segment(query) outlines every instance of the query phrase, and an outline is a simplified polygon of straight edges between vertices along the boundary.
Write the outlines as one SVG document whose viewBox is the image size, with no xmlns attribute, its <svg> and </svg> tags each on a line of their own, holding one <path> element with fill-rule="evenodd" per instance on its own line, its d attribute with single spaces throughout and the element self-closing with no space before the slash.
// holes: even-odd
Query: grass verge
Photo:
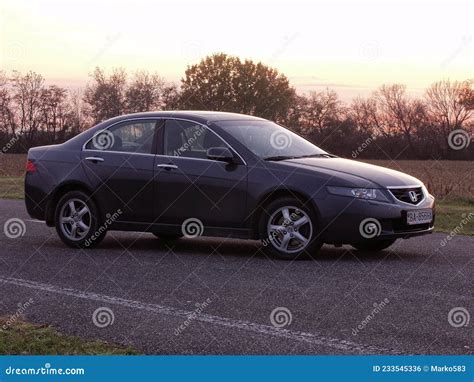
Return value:
<svg viewBox="0 0 474 382">
<path fill-rule="evenodd" d="M 123 347 L 96 340 L 89 340 L 78 337 L 63 335 L 50 326 L 34 324 L 19 320 L 12 323 L 8 321 L 9 317 L 0 317 L 0 354 L 7 355 L 75 355 L 127 355 L 138 354 L 135 350 L 129 347 Z"/>
<path fill-rule="evenodd" d="M 449 233 L 453 231 L 458 234 L 467 235 L 474 235 L 474 201 L 458 200 L 439 200 L 436 205 L 436 211 L 435 232 L 444 232 Z"/>
</svg>

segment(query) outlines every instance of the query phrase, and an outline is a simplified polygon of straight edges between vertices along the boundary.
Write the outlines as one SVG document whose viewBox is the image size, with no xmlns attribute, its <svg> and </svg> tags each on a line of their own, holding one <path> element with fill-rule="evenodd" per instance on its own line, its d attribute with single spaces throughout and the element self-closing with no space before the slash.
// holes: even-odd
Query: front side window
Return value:
<svg viewBox="0 0 474 382">
<path fill-rule="evenodd" d="M 176 120 L 167 120 L 165 125 L 164 144 L 164 154 L 170 156 L 179 156 L 191 158 L 207 159 L 207 150 L 212 147 L 228 147 L 218 136 L 206 127 L 196 123 L 188 121 Z"/>
<path fill-rule="evenodd" d="M 326 152 L 311 143 L 298 135 L 270 121 L 219 121 L 218 125 L 257 156 L 263 159 L 283 157 L 291 157 L 314 156 L 327 154 Z"/>
<path fill-rule="evenodd" d="M 87 144 L 86 149 L 108 151 L 115 151 L 133 153 L 138 153 L 151 154 L 153 151 L 153 141 L 156 123 L 156 121 L 134 121 L 114 126 L 106 130 L 102 130 L 95 134 L 93 138 Z"/>
</svg>

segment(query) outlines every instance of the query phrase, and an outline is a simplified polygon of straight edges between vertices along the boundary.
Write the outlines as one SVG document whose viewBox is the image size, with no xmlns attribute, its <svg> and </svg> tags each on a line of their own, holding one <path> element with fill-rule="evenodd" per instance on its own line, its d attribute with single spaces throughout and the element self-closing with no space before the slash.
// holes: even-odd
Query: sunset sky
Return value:
<svg viewBox="0 0 474 382">
<path fill-rule="evenodd" d="M 157 72 L 168 80 L 178 82 L 188 65 L 211 53 L 222 52 L 263 62 L 275 67 L 288 76 L 292 84 L 301 92 L 330 87 L 347 99 L 359 94 L 364 95 L 383 83 L 403 83 L 415 94 L 434 81 L 442 79 L 462 80 L 474 77 L 473 14 L 472 2 L 440 1 L 357 2 L 277 1 L 156 1 L 134 0 L 40 1 L 0 0 L 0 66 L 7 73 L 14 69 L 40 72 L 49 82 L 69 87 L 83 87 L 95 66 L 106 68 L 123 67 L 130 71 L 144 69 Z"/>
</svg>

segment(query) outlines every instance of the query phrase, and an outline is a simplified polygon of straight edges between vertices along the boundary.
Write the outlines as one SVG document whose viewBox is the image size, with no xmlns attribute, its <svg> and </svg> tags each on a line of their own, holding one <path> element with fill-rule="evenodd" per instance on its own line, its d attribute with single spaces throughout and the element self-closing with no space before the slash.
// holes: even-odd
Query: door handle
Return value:
<svg viewBox="0 0 474 382">
<path fill-rule="evenodd" d="M 160 168 L 167 170 L 176 169 L 178 169 L 178 166 L 171 164 L 158 164 L 157 167 Z"/>
<path fill-rule="evenodd" d="M 90 161 L 95 162 L 104 162 L 104 159 L 100 157 L 87 157 L 84 159 Z"/>
</svg>

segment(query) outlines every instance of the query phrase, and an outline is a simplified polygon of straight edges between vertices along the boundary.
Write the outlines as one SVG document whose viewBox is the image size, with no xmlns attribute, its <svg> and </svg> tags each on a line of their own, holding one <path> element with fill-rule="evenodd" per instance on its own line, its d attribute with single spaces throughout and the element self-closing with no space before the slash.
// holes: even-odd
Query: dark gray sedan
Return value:
<svg viewBox="0 0 474 382">
<path fill-rule="evenodd" d="M 260 239 L 266 251 L 281 258 L 293 259 L 305 254 L 314 255 L 324 243 L 337 245 L 350 244 L 359 250 L 382 250 L 394 243 L 396 239 L 432 233 L 434 221 L 434 200 L 421 181 L 404 173 L 337 157 L 326 152 L 292 132 L 270 121 L 246 115 L 218 112 L 151 112 L 121 116 L 103 122 L 62 144 L 29 149 L 25 183 L 26 205 L 30 215 L 55 227 L 60 238 L 71 247 L 87 248 L 98 244 L 109 230 L 149 232 L 165 240 L 173 240 L 183 237 L 212 236 Z"/>
</svg>

